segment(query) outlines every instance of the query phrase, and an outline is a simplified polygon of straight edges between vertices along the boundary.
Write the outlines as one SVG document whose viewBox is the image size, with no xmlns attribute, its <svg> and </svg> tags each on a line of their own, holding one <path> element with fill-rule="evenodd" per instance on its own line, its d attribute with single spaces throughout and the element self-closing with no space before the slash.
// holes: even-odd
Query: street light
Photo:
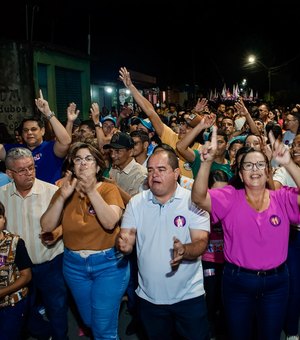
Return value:
<svg viewBox="0 0 300 340">
<path fill-rule="evenodd" d="M 278 69 L 278 67 L 267 67 L 264 63 L 257 59 L 256 58 L 254 55 L 250 55 L 252 56 L 249 56 L 248 61 L 250 64 L 254 64 L 256 63 L 262 66 L 263 68 L 267 70 L 268 78 L 268 101 L 272 100 L 271 99 L 271 79 L 272 71 Z"/>
<path fill-rule="evenodd" d="M 259 60 L 253 55 L 249 56 L 248 59 L 249 64 L 254 64 L 256 63 L 260 65 L 265 69 L 267 70 L 268 74 L 268 83 L 269 81 L 268 88 L 268 99 L 270 102 L 271 98 L 271 76 L 275 74 L 276 72 L 290 64 L 300 57 L 300 53 L 295 56 L 279 65 L 271 67 L 266 66 L 266 65 Z"/>
</svg>

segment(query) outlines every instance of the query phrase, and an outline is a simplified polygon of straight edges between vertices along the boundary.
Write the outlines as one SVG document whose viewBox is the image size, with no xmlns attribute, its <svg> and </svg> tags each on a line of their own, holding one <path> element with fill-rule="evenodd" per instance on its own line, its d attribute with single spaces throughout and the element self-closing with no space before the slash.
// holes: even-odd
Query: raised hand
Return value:
<svg viewBox="0 0 300 340">
<path fill-rule="evenodd" d="M 208 100 L 206 98 L 202 98 L 201 100 L 199 97 L 196 105 L 194 109 L 196 111 L 194 112 L 200 113 L 205 110 L 207 109 Z"/>
<path fill-rule="evenodd" d="M 97 182 L 96 178 L 91 178 L 91 176 L 83 172 L 83 173 L 80 174 L 80 178 L 79 176 L 77 177 L 76 190 L 77 191 L 81 194 L 83 194 L 87 195 L 95 191 L 96 186 L 96 182 Z"/>
<path fill-rule="evenodd" d="M 127 70 L 126 67 L 121 67 L 119 71 L 119 76 L 122 81 L 123 81 L 124 85 L 128 88 L 132 85 L 132 80 L 131 82 L 130 74 Z"/>
<path fill-rule="evenodd" d="M 60 195 L 64 200 L 64 201 L 72 194 L 75 189 L 77 182 L 77 178 L 72 178 L 73 176 L 72 172 L 68 170 L 67 170 L 62 182 Z"/>
<path fill-rule="evenodd" d="M 73 122 L 78 118 L 80 111 L 78 110 L 76 110 L 76 105 L 73 101 L 72 103 L 70 103 L 67 109 L 67 119 L 69 122 Z"/>
<path fill-rule="evenodd" d="M 250 113 L 249 112 L 244 103 L 242 99 L 240 97 L 239 101 L 237 101 L 234 105 L 234 106 L 238 113 L 242 116 L 245 116 Z"/>
<path fill-rule="evenodd" d="M 277 140 L 273 143 L 273 159 L 279 164 L 283 166 L 287 165 L 291 160 L 291 156 L 289 148 L 284 144 Z"/>
<path fill-rule="evenodd" d="M 215 126 L 213 126 L 212 135 L 211 141 L 207 141 L 204 145 L 201 150 L 201 160 L 202 162 L 209 161 L 213 161 L 214 159 L 217 148 L 217 127 Z"/>
<path fill-rule="evenodd" d="M 203 129 L 205 129 L 209 128 L 214 124 L 216 119 L 216 115 L 213 113 L 209 114 L 205 114 L 199 123 Z"/>
<path fill-rule="evenodd" d="M 98 103 L 92 103 L 90 110 L 91 117 L 94 123 L 98 123 L 100 119 L 100 111 Z"/>
<path fill-rule="evenodd" d="M 39 111 L 45 115 L 47 118 L 51 113 L 51 111 L 49 106 L 48 101 L 46 101 L 43 97 L 42 90 L 39 90 L 39 98 L 35 99 L 35 103 Z"/>
</svg>

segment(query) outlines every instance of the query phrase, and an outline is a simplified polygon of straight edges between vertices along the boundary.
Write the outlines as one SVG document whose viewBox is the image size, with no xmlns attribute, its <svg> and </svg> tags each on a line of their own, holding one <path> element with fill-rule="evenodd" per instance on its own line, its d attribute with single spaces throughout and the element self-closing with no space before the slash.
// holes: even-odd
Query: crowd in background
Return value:
<svg viewBox="0 0 300 340">
<path fill-rule="evenodd" d="M 70 103 L 66 109 L 66 122 L 59 121 L 41 92 L 36 100 L 36 114 L 23 120 L 15 131 L 15 140 L 3 135 L 0 146 L 0 271 L 7 274 L 0 277 L 0 339 L 19 339 L 28 337 L 60 339 L 68 339 L 68 308 L 74 310 L 80 332 L 96 339 L 118 339 L 118 320 L 121 301 L 125 298 L 132 320 L 127 329 L 127 335 L 137 334 L 141 339 L 279 339 L 283 331 L 289 340 L 299 339 L 300 293 L 298 286 L 300 275 L 300 216 L 299 212 L 300 144 L 300 104 L 270 107 L 266 102 L 246 103 L 241 98 L 234 102 L 209 102 L 205 97 L 182 107 L 175 103 L 151 104 L 134 85 L 126 68 L 120 68 L 120 78 L 133 95 L 134 105 L 125 102 L 120 110 L 100 108 L 100 103 L 92 103 L 88 120 L 81 120 L 77 103 Z M 45 310 L 44 318 L 40 313 L 42 306 Z"/>
</svg>

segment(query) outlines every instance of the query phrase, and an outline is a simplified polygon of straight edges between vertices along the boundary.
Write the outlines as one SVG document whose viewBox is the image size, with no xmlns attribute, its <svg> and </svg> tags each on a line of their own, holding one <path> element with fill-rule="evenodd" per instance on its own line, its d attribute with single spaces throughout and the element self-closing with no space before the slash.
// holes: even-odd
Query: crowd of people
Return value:
<svg viewBox="0 0 300 340">
<path fill-rule="evenodd" d="M 80 121 L 76 103 L 70 103 L 66 109 L 66 123 L 59 121 L 41 92 L 35 101 L 38 114 L 24 119 L 16 131 L 16 142 L 0 144 L 0 158 L 2 165 L 0 198 L 0 339 L 17 340 L 32 337 L 59 340 L 68 340 L 68 309 L 76 309 L 79 330 L 93 339 L 119 339 L 118 326 L 120 307 L 125 296 L 132 320 L 127 329 L 127 335 L 137 334 L 141 339 L 238 340 L 280 340 L 283 333 L 290 340 L 299 339 L 300 296 L 297 284 L 300 277 L 299 245 L 300 239 L 299 189 L 300 183 L 300 105 L 294 105 L 289 109 L 268 107 L 265 102 L 249 107 L 241 98 L 231 105 L 221 103 L 216 107 L 205 98 L 200 98 L 190 107 L 182 108 L 172 103 L 155 107 L 135 86 L 126 67 L 119 69 L 120 80 L 130 91 L 136 105 L 135 109 L 126 102 L 120 112 L 101 110 L 98 103 L 92 103 L 88 119 Z M 41 305 L 45 310 L 45 317 L 40 316 Z M 50 127 L 52 138 L 45 137 Z"/>
</svg>

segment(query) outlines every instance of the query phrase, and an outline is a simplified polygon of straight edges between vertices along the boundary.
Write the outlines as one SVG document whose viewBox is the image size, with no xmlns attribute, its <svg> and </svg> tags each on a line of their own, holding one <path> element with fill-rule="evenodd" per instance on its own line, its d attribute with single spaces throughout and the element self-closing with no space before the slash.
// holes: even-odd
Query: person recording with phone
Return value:
<svg viewBox="0 0 300 340">
<path fill-rule="evenodd" d="M 105 181 L 102 175 L 106 166 L 101 153 L 89 143 L 75 142 L 67 156 L 69 161 L 64 178 L 61 182 L 58 190 L 53 196 L 48 208 L 40 219 L 43 232 L 50 232 L 60 225 L 62 226 L 64 246 L 64 277 L 70 289 L 82 319 L 86 326 L 90 328 L 95 339 L 118 339 L 118 318 L 121 301 L 127 287 L 129 279 L 129 265 L 127 257 L 115 248 L 115 239 L 120 229 L 119 224 L 124 208 L 123 200 L 116 185 Z"/>
</svg>

